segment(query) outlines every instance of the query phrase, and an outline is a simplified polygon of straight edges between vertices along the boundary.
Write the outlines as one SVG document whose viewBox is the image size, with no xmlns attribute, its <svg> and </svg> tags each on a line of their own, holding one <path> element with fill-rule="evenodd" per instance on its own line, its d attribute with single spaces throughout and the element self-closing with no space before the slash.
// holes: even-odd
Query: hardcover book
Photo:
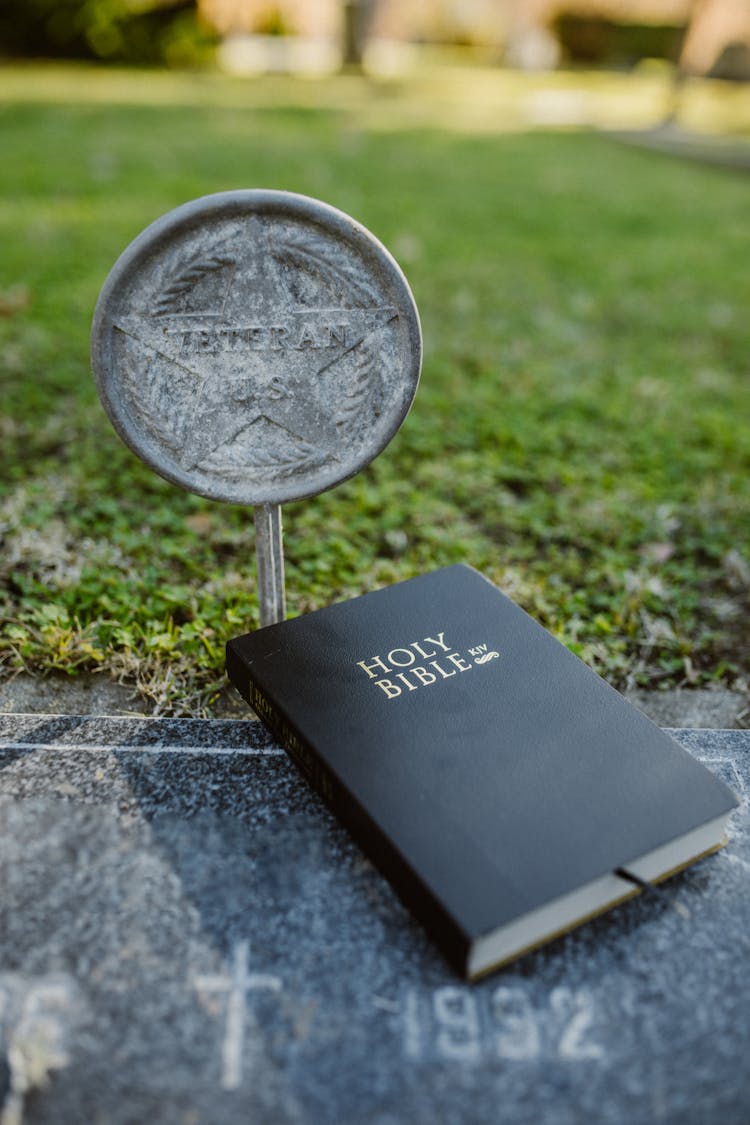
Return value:
<svg viewBox="0 0 750 1125">
<path fill-rule="evenodd" d="M 478 572 L 461 563 L 238 637 L 227 644 L 228 676 L 463 975 L 473 979 L 638 892 L 633 882 L 659 880 L 722 845 L 727 818 L 737 802 L 730 790 Z"/>
</svg>

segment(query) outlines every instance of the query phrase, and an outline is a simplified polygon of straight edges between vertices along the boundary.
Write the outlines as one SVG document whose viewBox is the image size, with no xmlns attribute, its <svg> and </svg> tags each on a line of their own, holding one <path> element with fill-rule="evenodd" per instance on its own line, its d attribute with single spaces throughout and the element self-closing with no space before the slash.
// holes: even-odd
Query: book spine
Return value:
<svg viewBox="0 0 750 1125">
<path fill-rule="evenodd" d="M 334 780 L 330 772 L 323 765 L 307 744 L 273 706 L 256 683 L 250 683 L 249 701 L 258 716 L 278 740 L 305 778 L 330 806 L 334 804 L 336 793 Z"/>
<path fill-rule="evenodd" d="M 241 656 L 228 644 L 227 649 L 227 673 L 232 682 L 287 753 L 299 770 L 391 884 L 401 899 L 429 931 L 448 959 L 462 976 L 466 976 L 470 941 L 439 901 L 429 890 L 377 823 L 353 795 L 326 766 L 318 753 L 268 697 L 254 678 Z"/>
<path fill-rule="evenodd" d="M 230 679 L 258 716 L 286 751 L 305 778 L 329 805 L 336 806 L 337 787 L 333 776 L 306 742 L 268 698 L 250 674 L 245 663 L 232 647 L 227 646 L 227 672 Z M 340 812 L 335 806 L 333 811 Z"/>
</svg>

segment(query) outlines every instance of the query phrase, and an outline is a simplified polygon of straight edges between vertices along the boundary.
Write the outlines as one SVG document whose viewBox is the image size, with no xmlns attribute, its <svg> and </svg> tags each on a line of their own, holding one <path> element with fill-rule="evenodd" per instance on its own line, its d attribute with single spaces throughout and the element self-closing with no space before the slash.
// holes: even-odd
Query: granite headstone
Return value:
<svg viewBox="0 0 750 1125">
<path fill-rule="evenodd" d="M 0 935 L 1 1125 L 78 1125 L 273 1123 L 527 1123 L 645 1123 L 746 1125 L 750 1111 L 750 894 L 750 731 L 678 731 L 677 738 L 742 797 L 725 850 L 668 882 L 658 894 L 641 896 L 475 986 L 459 982 L 410 915 L 257 722 L 0 716 L 0 812 L 2 919 Z"/>
</svg>

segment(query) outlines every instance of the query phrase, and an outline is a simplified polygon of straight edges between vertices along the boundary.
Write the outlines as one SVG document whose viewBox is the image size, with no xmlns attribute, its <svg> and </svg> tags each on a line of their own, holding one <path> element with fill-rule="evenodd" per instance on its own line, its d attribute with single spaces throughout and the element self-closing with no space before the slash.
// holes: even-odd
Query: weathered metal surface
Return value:
<svg viewBox="0 0 750 1125">
<path fill-rule="evenodd" d="M 92 365 L 102 402 L 117 432 L 139 457 L 170 481 L 210 498 L 257 506 L 283 503 L 320 493 L 357 472 L 384 448 L 404 419 L 416 391 L 421 361 L 421 338 L 417 310 L 405 277 L 389 253 L 365 228 L 332 207 L 306 197 L 278 191 L 250 190 L 219 193 L 183 205 L 152 224 L 126 249 L 113 268 L 99 296 L 92 329 Z"/>
<path fill-rule="evenodd" d="M 255 508 L 255 528 L 258 584 L 258 598 L 261 627 L 284 620 L 286 615 L 286 603 L 284 577 L 282 514 L 280 505 L 264 505 Z"/>
<path fill-rule="evenodd" d="M 332 1125 L 347 1121 L 365 1125 L 498 1125 L 631 1125 L 635 1123 L 747 1125 L 750 1102 L 750 895 L 750 731 L 680 731 L 676 736 L 741 796 L 726 849 L 665 884 L 659 896 L 641 896 L 474 986 L 457 980 L 418 925 L 257 722 L 213 722 L 6 715 L 0 728 L 0 1121 L 36 1125 L 123 1125 L 151 1121 L 164 1125 Z"/>
</svg>

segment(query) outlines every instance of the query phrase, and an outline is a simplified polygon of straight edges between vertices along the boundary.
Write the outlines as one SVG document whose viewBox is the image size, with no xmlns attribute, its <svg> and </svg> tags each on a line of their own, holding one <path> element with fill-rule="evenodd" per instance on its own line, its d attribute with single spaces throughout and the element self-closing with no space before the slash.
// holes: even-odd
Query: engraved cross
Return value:
<svg viewBox="0 0 750 1125">
<path fill-rule="evenodd" d="M 279 992 L 282 987 L 281 979 L 273 975 L 248 973 L 248 940 L 241 940 L 235 946 L 231 974 L 202 975 L 195 978 L 195 987 L 201 991 L 226 993 L 228 997 L 226 1013 L 226 1026 L 222 1054 L 222 1071 L 221 1086 L 227 1090 L 237 1090 L 241 1084 L 246 1012 L 246 997 L 249 990 L 264 988 Z"/>
</svg>

